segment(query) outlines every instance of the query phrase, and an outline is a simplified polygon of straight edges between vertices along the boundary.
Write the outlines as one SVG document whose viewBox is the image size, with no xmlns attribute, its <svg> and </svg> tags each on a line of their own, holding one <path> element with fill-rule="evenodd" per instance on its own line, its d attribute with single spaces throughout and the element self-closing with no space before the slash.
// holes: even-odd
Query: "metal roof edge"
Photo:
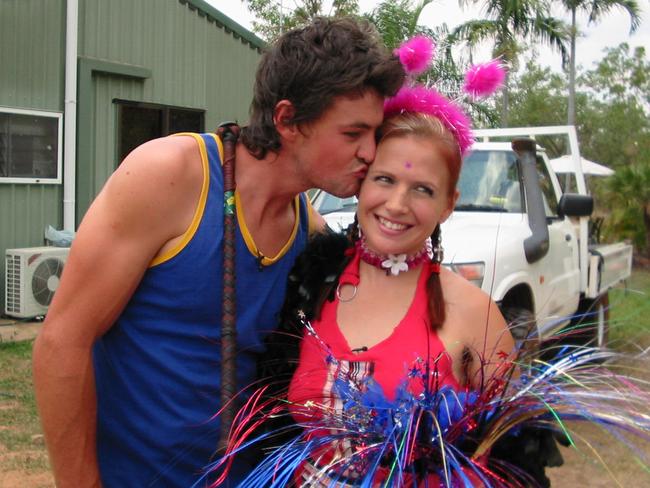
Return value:
<svg viewBox="0 0 650 488">
<path fill-rule="evenodd" d="M 225 30 L 233 33 L 235 38 L 239 37 L 243 41 L 247 43 L 253 48 L 261 51 L 265 48 L 267 43 L 255 34 L 234 21 L 208 3 L 204 0 L 178 0 L 179 3 L 187 5 L 190 9 L 195 8 L 201 13 L 205 14 L 208 20 L 213 20 L 225 28 Z"/>
</svg>

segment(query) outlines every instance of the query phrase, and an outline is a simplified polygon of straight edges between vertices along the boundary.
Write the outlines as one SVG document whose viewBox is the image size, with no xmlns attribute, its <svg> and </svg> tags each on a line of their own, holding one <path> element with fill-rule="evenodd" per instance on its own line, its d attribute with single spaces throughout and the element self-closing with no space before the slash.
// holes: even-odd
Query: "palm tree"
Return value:
<svg viewBox="0 0 650 488">
<path fill-rule="evenodd" d="M 628 12 L 631 22 L 630 33 L 633 33 L 640 24 L 640 9 L 636 0 L 560 0 L 565 9 L 571 13 L 571 24 L 569 33 L 570 39 L 569 74 L 569 88 L 568 121 L 568 125 L 575 125 L 575 77 L 576 61 L 575 63 L 577 30 L 576 23 L 576 15 L 578 11 L 586 12 L 589 16 L 588 23 L 595 23 L 604 15 L 609 12 L 614 8 L 621 8 Z"/>
<path fill-rule="evenodd" d="M 565 23 L 560 20 L 550 16 L 548 4 L 543 0 L 461 0 L 461 4 L 468 2 L 484 4 L 485 14 L 485 19 L 471 20 L 457 27 L 451 34 L 451 41 L 455 43 L 462 41 L 467 42 L 470 47 L 487 40 L 494 41 L 493 56 L 500 57 L 511 69 L 515 64 L 521 48 L 519 41 L 531 39 L 544 42 L 559 50 L 564 61 L 567 57 L 567 52 L 565 42 L 569 36 Z M 509 103 L 508 90 L 509 75 L 506 75 L 505 85 L 503 93 L 501 116 L 501 124 L 507 127 L 508 107 Z"/>
</svg>

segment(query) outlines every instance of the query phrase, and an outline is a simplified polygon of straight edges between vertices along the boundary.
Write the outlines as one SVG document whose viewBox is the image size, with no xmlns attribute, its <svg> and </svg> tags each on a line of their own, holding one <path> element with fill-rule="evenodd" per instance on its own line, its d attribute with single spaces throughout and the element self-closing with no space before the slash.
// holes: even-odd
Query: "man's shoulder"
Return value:
<svg viewBox="0 0 650 488">
<path fill-rule="evenodd" d="M 193 186 L 201 184 L 203 176 L 201 157 L 197 142 L 190 136 L 170 136 L 146 142 L 135 149 L 127 156 L 118 169 L 116 175 L 125 174 L 138 178 L 143 178 L 153 186 L 162 185 L 167 187 L 167 191 L 173 192 L 178 187 L 186 188 L 186 185 Z"/>
<path fill-rule="evenodd" d="M 108 181 L 104 189 L 98 198 L 122 213 L 131 214 L 134 222 L 139 222 L 144 218 L 150 222 L 173 227 L 178 234 L 182 234 L 192 218 L 203 186 L 204 174 L 201 158 L 197 143 L 190 137 L 179 136 L 162 138 L 149 141 L 136 148 L 128 155 Z M 178 221 L 178 225 L 173 224 Z"/>
<path fill-rule="evenodd" d="M 123 162 L 128 164 L 136 160 L 136 164 L 154 161 L 158 164 L 167 164 L 173 166 L 177 165 L 192 159 L 200 157 L 197 141 L 192 136 L 183 134 L 159 138 L 148 141 L 134 149 Z"/>
</svg>

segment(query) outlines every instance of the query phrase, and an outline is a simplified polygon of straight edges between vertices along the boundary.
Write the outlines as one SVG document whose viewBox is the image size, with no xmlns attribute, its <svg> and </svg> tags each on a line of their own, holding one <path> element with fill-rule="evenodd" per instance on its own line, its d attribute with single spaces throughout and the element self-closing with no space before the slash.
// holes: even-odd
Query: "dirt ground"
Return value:
<svg viewBox="0 0 650 488">
<path fill-rule="evenodd" d="M 616 487 L 635 488 L 650 487 L 650 472 L 642 467 L 634 458 L 629 449 L 595 426 L 579 425 L 574 430 L 589 440 L 591 446 L 601 455 L 603 463 L 599 462 L 595 454 L 586 443 L 576 440 L 576 448 L 560 448 L 566 464 L 561 467 L 547 469 L 547 475 L 551 481 L 551 486 L 555 488 L 607 488 Z M 642 444 L 646 460 L 650 458 L 650 442 L 646 441 Z"/>
<path fill-rule="evenodd" d="M 52 476 L 49 472 L 35 473 L 27 473 L 20 471 L 9 471 L 1 473 L 2 479 L 0 479 L 0 488 L 54 488 L 54 482 Z"/>
<path fill-rule="evenodd" d="M 0 455 L 3 467 L 0 471 L 0 488 L 54 488 L 54 483 L 53 478 L 50 472 L 47 468 L 47 455 L 41 439 L 35 439 L 35 444 L 34 449 L 10 452 L 4 445 L 0 445 Z"/>
</svg>

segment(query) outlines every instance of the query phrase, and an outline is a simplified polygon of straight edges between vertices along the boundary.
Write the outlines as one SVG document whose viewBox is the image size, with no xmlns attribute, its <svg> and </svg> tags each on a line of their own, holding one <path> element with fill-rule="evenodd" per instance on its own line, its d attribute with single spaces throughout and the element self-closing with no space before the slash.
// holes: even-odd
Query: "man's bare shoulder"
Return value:
<svg viewBox="0 0 650 488">
<path fill-rule="evenodd" d="M 162 231 L 158 238 L 164 242 L 184 232 L 192 218 L 200 195 L 204 176 L 200 153 L 196 141 L 190 137 L 177 136 L 152 140 L 140 146 L 130 153 L 110 178 L 94 204 L 103 218 L 111 219 L 118 232 L 120 227 L 126 230 L 145 223 L 151 228 L 158 226 L 158 232 Z"/>
<path fill-rule="evenodd" d="M 151 178 L 187 177 L 191 178 L 202 175 L 201 158 L 197 143 L 191 136 L 170 136 L 149 141 L 134 149 L 124 160 L 115 174 L 119 176 L 124 173 L 131 174 L 131 170 L 146 174 Z"/>
</svg>

